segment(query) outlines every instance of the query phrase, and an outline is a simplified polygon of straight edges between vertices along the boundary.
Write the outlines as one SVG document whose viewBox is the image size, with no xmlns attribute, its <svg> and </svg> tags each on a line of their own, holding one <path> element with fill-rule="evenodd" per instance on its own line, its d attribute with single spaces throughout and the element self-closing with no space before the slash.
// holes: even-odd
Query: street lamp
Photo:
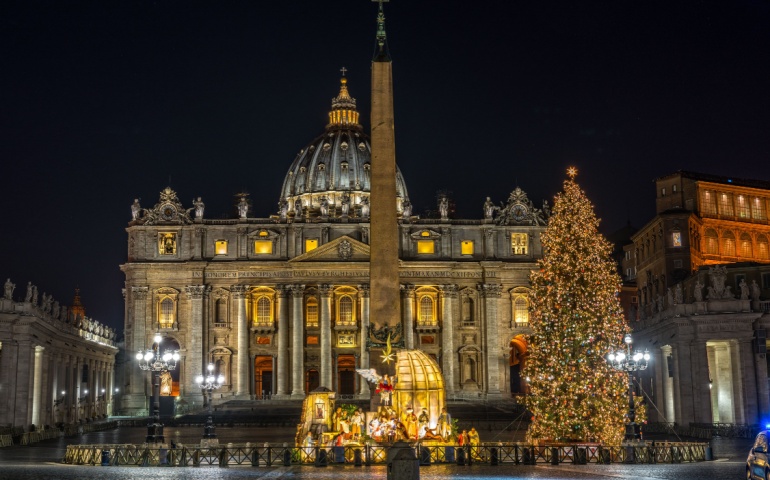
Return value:
<svg viewBox="0 0 770 480">
<path fill-rule="evenodd" d="M 140 351 L 136 354 L 136 358 L 139 363 L 139 367 L 143 370 L 152 372 L 153 380 L 153 393 L 154 397 L 153 408 L 153 413 L 149 420 L 146 441 L 148 443 L 160 444 L 165 443 L 163 431 L 163 426 L 160 422 L 159 402 L 160 392 L 160 379 L 161 373 L 174 370 L 180 357 L 178 351 L 165 351 L 161 358 L 159 354 L 160 345 L 162 338 L 159 333 L 156 333 L 152 349 L 148 349 L 144 352 Z"/>
<path fill-rule="evenodd" d="M 62 390 L 61 393 L 61 397 L 55 399 L 54 402 L 54 406 L 57 407 L 63 403 L 65 399 L 66 391 Z"/>
<path fill-rule="evenodd" d="M 214 372 L 215 366 L 210 362 L 207 367 L 207 375 L 200 374 L 195 378 L 195 382 L 206 395 L 208 410 L 208 416 L 204 430 L 202 444 L 209 446 L 213 444 L 219 444 L 216 438 L 215 427 L 213 423 L 212 410 L 212 391 L 221 387 L 225 380 L 224 375 L 220 374 L 215 377 Z"/>
<path fill-rule="evenodd" d="M 626 334 L 624 339 L 626 346 L 625 352 L 622 348 L 616 352 L 608 354 L 607 358 L 612 366 L 618 370 L 627 372 L 629 385 L 628 394 L 628 414 L 629 422 L 626 426 L 626 432 L 624 438 L 624 443 L 631 443 L 638 442 L 641 438 L 638 424 L 635 421 L 635 411 L 633 394 L 634 393 L 632 372 L 646 370 L 650 356 L 649 352 L 646 349 L 643 353 L 638 351 L 632 353 L 631 346 L 633 341 L 630 334 Z"/>
</svg>

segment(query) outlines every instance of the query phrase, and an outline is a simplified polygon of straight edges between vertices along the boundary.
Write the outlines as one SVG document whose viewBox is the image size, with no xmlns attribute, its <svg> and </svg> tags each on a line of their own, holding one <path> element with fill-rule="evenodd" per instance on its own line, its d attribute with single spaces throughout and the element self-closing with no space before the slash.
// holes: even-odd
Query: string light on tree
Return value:
<svg viewBox="0 0 770 480">
<path fill-rule="evenodd" d="M 524 372 L 529 379 L 530 394 L 527 398 L 527 405 L 533 416 L 528 435 L 531 441 L 550 440 L 598 441 L 607 444 L 619 444 L 624 430 L 624 400 L 627 386 L 624 375 L 610 366 L 605 358 L 617 345 L 621 345 L 627 329 L 618 297 L 621 282 L 611 257 L 612 246 L 598 231 L 599 221 L 595 215 L 593 206 L 575 181 L 577 169 L 571 166 L 567 171 L 568 179 L 564 181 L 564 190 L 556 196 L 548 226 L 542 236 L 543 256 L 538 262 L 538 269 L 531 273 L 530 307 L 533 333 L 530 337 L 530 357 Z"/>
</svg>

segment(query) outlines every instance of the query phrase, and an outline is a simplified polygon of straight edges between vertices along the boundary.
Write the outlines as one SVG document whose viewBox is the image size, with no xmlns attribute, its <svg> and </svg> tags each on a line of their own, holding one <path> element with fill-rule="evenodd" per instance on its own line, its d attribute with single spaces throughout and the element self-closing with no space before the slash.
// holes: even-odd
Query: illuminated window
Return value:
<svg viewBox="0 0 770 480">
<path fill-rule="evenodd" d="M 517 327 L 527 326 L 529 323 L 529 307 L 528 290 L 524 287 L 515 287 L 512 292 L 512 313 L 514 324 Z"/>
<path fill-rule="evenodd" d="M 755 197 L 751 202 L 752 213 L 752 217 L 757 220 L 766 220 L 766 215 L 764 205 L 764 199 L 758 198 L 760 197 Z"/>
<path fill-rule="evenodd" d="M 227 255 L 228 248 L 228 244 L 227 240 L 217 240 L 215 243 L 215 254 L 218 255 Z"/>
<path fill-rule="evenodd" d="M 273 242 L 269 240 L 257 240 L 254 242 L 255 250 L 255 254 L 273 254 Z"/>
<path fill-rule="evenodd" d="M 318 246 L 318 240 L 317 238 L 315 239 L 306 239 L 305 242 L 305 252 L 309 252 L 317 248 Z"/>
<path fill-rule="evenodd" d="M 736 245 L 735 238 L 731 232 L 725 232 L 723 235 L 723 241 L 722 245 L 723 247 L 722 254 L 726 256 L 736 256 Z"/>
<path fill-rule="evenodd" d="M 716 215 L 717 212 L 716 205 L 715 195 L 713 191 L 705 190 L 702 195 L 701 213 L 705 215 Z"/>
<path fill-rule="evenodd" d="M 175 315 L 175 307 L 173 299 L 166 297 L 161 300 L 159 304 L 159 316 L 158 314 L 159 324 L 160 328 L 172 328 L 174 323 Z"/>
<path fill-rule="evenodd" d="M 464 255 L 473 255 L 474 253 L 474 242 L 472 241 L 467 240 L 461 242 L 461 254 Z"/>
<path fill-rule="evenodd" d="M 732 199 L 732 195 L 723 192 L 718 194 L 719 204 L 719 214 L 723 216 L 727 216 L 731 217 L 734 216 L 734 211 Z"/>
<path fill-rule="evenodd" d="M 315 297 L 311 297 L 307 299 L 306 306 L 306 328 L 318 328 L 318 301 Z"/>
<path fill-rule="evenodd" d="M 666 194 L 666 189 L 667 188 L 663 187 L 661 189 L 661 196 L 665 196 Z"/>
<path fill-rule="evenodd" d="M 417 254 L 435 254 L 435 242 L 432 240 L 417 240 Z"/>
<path fill-rule="evenodd" d="M 346 295 L 339 298 L 338 303 L 338 312 L 337 325 L 354 325 L 353 312 L 353 299 L 349 296 Z"/>
<path fill-rule="evenodd" d="M 431 296 L 425 295 L 419 299 L 418 325 L 438 325 L 435 317 L 435 304 L 434 300 Z"/>
<path fill-rule="evenodd" d="M 421 237 L 430 237 L 430 232 L 426 230 L 427 231 L 422 231 L 420 234 Z"/>
<path fill-rule="evenodd" d="M 256 309 L 257 312 L 255 322 L 256 325 L 263 326 L 270 325 L 272 322 L 272 303 L 269 298 L 263 296 L 258 299 Z"/>
<path fill-rule="evenodd" d="M 752 257 L 752 242 L 751 237 L 745 233 L 741 235 L 739 244 L 740 248 L 740 256 L 749 258 Z"/>
<path fill-rule="evenodd" d="M 759 235 L 757 238 L 757 258 L 762 260 L 766 260 L 770 259 L 770 248 L 767 237 L 763 235 Z"/>
<path fill-rule="evenodd" d="M 677 185 L 675 184 L 673 185 L 672 186 L 672 192 L 675 193 L 677 192 Z"/>
<path fill-rule="evenodd" d="M 264 230 L 260 230 L 260 232 L 258 234 L 259 237 L 268 237 L 269 235 L 267 231 L 263 229 Z"/>
<path fill-rule="evenodd" d="M 736 200 L 737 216 L 742 219 L 750 219 L 750 206 L 749 201 L 747 197 L 743 195 L 737 195 Z"/>
<path fill-rule="evenodd" d="M 176 235 L 175 233 L 158 233 L 158 246 L 160 255 L 175 255 L 177 246 Z"/>
<path fill-rule="evenodd" d="M 672 235 L 672 243 L 673 247 L 681 247 L 682 245 L 682 241 L 681 232 L 673 232 Z"/>
<path fill-rule="evenodd" d="M 528 246 L 528 235 L 525 233 L 511 233 L 511 246 L 513 255 L 526 255 Z"/>
<path fill-rule="evenodd" d="M 706 230 L 704 237 L 705 239 L 705 253 L 708 254 L 716 255 L 719 253 L 718 244 L 718 238 L 716 232 L 711 229 Z"/>
</svg>

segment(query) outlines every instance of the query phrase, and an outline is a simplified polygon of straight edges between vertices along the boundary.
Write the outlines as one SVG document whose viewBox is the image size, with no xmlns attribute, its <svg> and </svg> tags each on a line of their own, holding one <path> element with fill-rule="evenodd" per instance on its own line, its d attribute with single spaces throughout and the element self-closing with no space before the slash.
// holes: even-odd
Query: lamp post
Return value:
<svg viewBox="0 0 770 480">
<path fill-rule="evenodd" d="M 208 415 L 201 444 L 207 446 L 214 444 L 219 444 L 216 438 L 215 427 L 213 423 L 212 408 L 212 391 L 221 387 L 225 380 L 224 375 L 220 374 L 215 377 L 214 372 L 215 366 L 210 362 L 207 367 L 207 375 L 200 374 L 195 379 L 196 383 L 206 395 L 208 410 Z"/>
<path fill-rule="evenodd" d="M 635 421 L 635 410 L 633 394 L 634 390 L 633 385 L 633 372 L 646 370 L 650 356 L 649 352 L 646 349 L 643 353 L 638 351 L 632 353 L 631 345 L 633 341 L 630 334 L 626 334 L 624 340 L 626 345 L 625 352 L 622 348 L 615 352 L 609 354 L 607 358 L 612 366 L 618 370 L 627 372 L 628 378 L 628 415 L 629 421 L 626 427 L 626 432 L 624 438 L 624 443 L 631 443 L 638 442 L 641 438 L 638 424 Z"/>
<path fill-rule="evenodd" d="M 148 349 L 144 352 L 138 352 L 136 358 L 139 363 L 139 367 L 143 370 L 152 372 L 153 382 L 153 394 L 154 398 L 152 415 L 149 420 L 148 427 L 148 432 L 146 438 L 147 443 L 161 444 L 165 443 L 163 431 L 163 426 L 160 422 L 159 402 L 160 392 L 160 379 L 161 373 L 174 370 L 180 357 L 178 351 L 165 351 L 162 357 L 159 354 L 160 345 L 162 338 L 159 333 L 156 333 L 152 349 Z"/>
</svg>

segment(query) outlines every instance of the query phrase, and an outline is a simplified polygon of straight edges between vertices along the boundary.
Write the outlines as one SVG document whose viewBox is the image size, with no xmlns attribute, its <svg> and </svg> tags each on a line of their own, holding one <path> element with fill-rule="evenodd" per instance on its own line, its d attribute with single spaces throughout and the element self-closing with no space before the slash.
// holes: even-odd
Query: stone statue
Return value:
<svg viewBox="0 0 770 480">
<path fill-rule="evenodd" d="M 492 201 L 490 197 L 486 197 L 486 200 L 483 206 L 484 216 L 485 219 L 492 219 L 494 214 L 495 206 Z"/>
<path fill-rule="evenodd" d="M 323 217 L 327 217 L 329 213 L 329 204 L 328 199 L 324 196 L 323 196 L 320 201 L 320 215 Z"/>
<path fill-rule="evenodd" d="M 288 213 L 288 203 L 286 200 L 282 200 L 284 201 L 279 202 L 279 216 L 281 221 L 285 221 L 287 219 Z"/>
<path fill-rule="evenodd" d="M 32 298 L 32 293 L 33 287 L 30 280 L 28 283 L 26 291 L 25 300 L 26 303 L 30 303 Z"/>
<path fill-rule="evenodd" d="M 341 214 L 344 216 L 348 216 L 349 212 L 350 202 L 350 198 L 348 194 L 344 193 L 341 199 Z"/>
<path fill-rule="evenodd" d="M 720 299 L 732 298 L 731 287 L 725 285 L 727 274 L 727 268 L 723 265 L 717 265 L 717 266 L 709 268 L 709 274 L 713 289 L 713 297 L 712 294 L 712 288 L 709 288 L 709 299 Z"/>
<path fill-rule="evenodd" d="M 405 199 L 402 205 L 403 207 L 403 212 L 402 216 L 404 220 L 408 220 L 411 218 L 412 214 L 412 205 L 409 199 Z"/>
<path fill-rule="evenodd" d="M 195 198 L 192 203 L 194 207 L 195 213 L 195 218 L 198 219 L 203 219 L 205 205 L 201 198 L 202 197 L 197 197 L 197 201 Z"/>
<path fill-rule="evenodd" d="M 674 300 L 675 304 L 682 304 L 683 302 L 683 291 L 681 283 L 678 283 L 675 288 L 674 293 Z"/>
<path fill-rule="evenodd" d="M 370 206 L 368 197 L 363 197 L 361 201 L 361 217 L 365 219 L 369 218 L 370 210 Z"/>
<path fill-rule="evenodd" d="M 448 220 L 449 206 L 448 198 L 444 195 L 442 195 L 439 200 L 439 204 L 438 206 L 440 214 L 442 220 Z"/>
<path fill-rule="evenodd" d="M 708 293 L 707 298 L 710 299 L 715 299 L 719 298 L 713 286 L 708 286 L 707 289 Z"/>
<path fill-rule="evenodd" d="M 240 200 L 237 207 L 238 209 L 239 214 L 239 218 L 243 219 L 247 218 L 249 207 L 245 197 L 241 196 Z"/>
<path fill-rule="evenodd" d="M 42 299 L 42 309 L 44 313 L 50 313 L 51 310 L 52 296 L 43 292 Z"/>
<path fill-rule="evenodd" d="M 694 287 L 693 291 L 693 295 L 695 299 L 695 301 L 699 302 L 703 301 L 703 289 L 704 285 L 700 282 L 700 279 L 698 279 Z"/>
<path fill-rule="evenodd" d="M 664 299 L 662 295 L 660 294 L 658 294 L 657 301 L 657 312 L 659 313 L 663 311 L 664 307 Z"/>
<path fill-rule="evenodd" d="M 740 284 L 739 282 L 740 294 L 740 299 L 743 300 L 748 300 L 749 298 L 749 289 L 748 285 L 745 281 L 745 279 L 741 279 Z"/>
<path fill-rule="evenodd" d="M 545 217 L 547 218 L 551 216 L 550 206 L 549 205 L 547 200 L 544 200 L 543 203 L 543 210 L 542 208 Z"/>
<path fill-rule="evenodd" d="M 4 285 L 4 298 L 10 300 L 12 300 L 13 292 L 15 288 L 16 285 L 10 281 L 10 278 L 8 278 Z"/>
<path fill-rule="evenodd" d="M 751 299 L 754 301 L 759 301 L 760 297 L 760 288 L 756 281 L 752 279 L 752 282 L 750 286 L 751 292 Z"/>
<path fill-rule="evenodd" d="M 294 207 L 295 217 L 298 217 L 302 215 L 302 204 L 301 199 L 297 198 L 294 203 Z"/>
<path fill-rule="evenodd" d="M 34 305 L 37 305 L 38 303 L 38 290 L 36 286 L 34 284 L 32 287 L 32 300 L 31 300 Z"/>
<path fill-rule="evenodd" d="M 135 199 L 131 207 L 132 220 L 138 220 L 140 216 L 141 212 L 141 206 L 138 199 Z"/>
<path fill-rule="evenodd" d="M 54 319 L 58 319 L 60 314 L 60 305 L 58 301 L 54 301 L 53 303 L 52 312 L 51 314 Z"/>
</svg>

